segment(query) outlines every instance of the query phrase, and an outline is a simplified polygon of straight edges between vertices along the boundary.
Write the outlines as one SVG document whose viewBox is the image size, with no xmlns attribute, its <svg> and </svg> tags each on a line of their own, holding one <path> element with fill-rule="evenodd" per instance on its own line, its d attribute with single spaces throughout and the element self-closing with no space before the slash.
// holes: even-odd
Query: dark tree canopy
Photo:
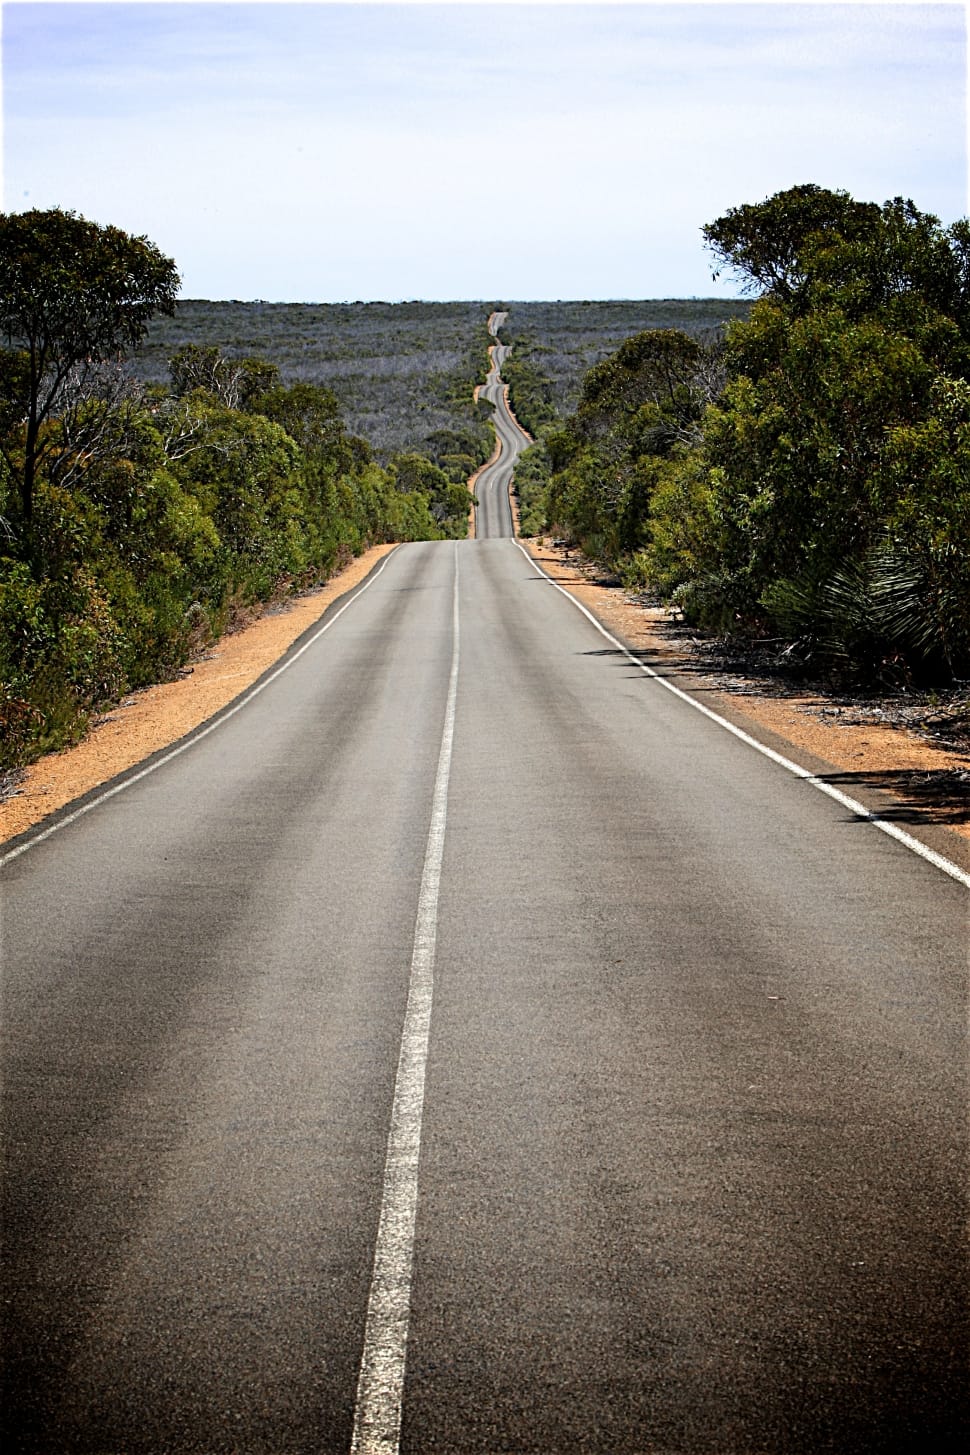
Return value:
<svg viewBox="0 0 970 1455">
<path fill-rule="evenodd" d="M 970 236 L 965 219 L 946 230 L 935 216 L 920 211 L 911 200 L 896 197 L 882 205 L 856 201 L 847 193 L 805 184 L 778 193 L 762 202 L 733 208 L 701 230 L 719 265 L 739 275 L 744 291 L 760 293 L 799 313 L 834 303 L 853 317 L 869 316 L 879 309 L 892 309 L 901 318 L 912 303 L 932 309 L 956 323 L 965 339 L 970 339 Z"/>
<path fill-rule="evenodd" d="M 618 415 L 637 410 L 648 400 L 660 407 L 675 410 L 681 406 L 684 393 L 692 381 L 703 349 L 697 340 L 676 329 L 642 331 L 625 340 L 616 352 L 592 368 L 585 378 L 579 409 L 580 415 Z"/>
<path fill-rule="evenodd" d="M 144 237 L 134 237 L 113 226 L 93 223 L 71 212 L 57 209 L 0 215 L 0 328 L 12 345 L 43 353 L 48 365 L 73 363 L 88 356 L 103 358 L 139 342 L 155 312 L 173 313 L 179 280 L 175 265 Z"/>
<path fill-rule="evenodd" d="M 815 187 L 798 187 L 756 204 L 735 208 L 703 230 L 717 254 L 763 290 L 747 321 L 732 328 L 726 354 L 730 382 L 705 424 L 704 448 L 712 485 L 712 515 L 721 529 L 712 576 L 731 583 L 729 605 L 753 621 L 762 610 L 782 619 L 811 621 L 814 633 L 831 633 L 826 611 L 851 585 L 876 619 L 884 595 L 879 641 L 913 654 L 916 635 L 895 618 L 899 583 L 906 584 L 908 619 L 924 621 L 922 652 L 953 670 L 970 660 L 970 578 L 968 571 L 967 375 L 970 370 L 970 229 L 965 218 L 949 227 L 900 196 L 878 206 Z M 856 652 L 846 620 L 844 646 L 849 658 Z"/>
<path fill-rule="evenodd" d="M 83 375 L 141 341 L 154 313 L 173 313 L 179 282 L 175 264 L 145 238 L 132 236 L 113 226 L 103 226 L 66 211 L 56 208 L 0 215 L 0 328 L 9 348 L 21 355 L 21 366 L 4 374 L 21 379 L 19 397 L 7 401 L 6 413 L 17 412 L 23 429 L 19 468 L 13 468 L 9 447 L 4 451 L 13 475 L 19 476 L 21 513 L 26 523 L 31 520 L 34 477 L 44 452 L 43 425 L 53 415 L 69 377 Z"/>
<path fill-rule="evenodd" d="M 722 217 L 703 227 L 702 233 L 720 266 L 740 275 L 745 292 L 771 292 L 788 301 L 805 279 L 805 250 L 811 239 L 836 233 L 846 239 L 854 238 L 874 224 L 881 210 L 874 204 L 856 202 L 845 191 L 830 191 L 813 184 L 802 184 L 776 194 L 762 202 L 729 209 Z"/>
</svg>

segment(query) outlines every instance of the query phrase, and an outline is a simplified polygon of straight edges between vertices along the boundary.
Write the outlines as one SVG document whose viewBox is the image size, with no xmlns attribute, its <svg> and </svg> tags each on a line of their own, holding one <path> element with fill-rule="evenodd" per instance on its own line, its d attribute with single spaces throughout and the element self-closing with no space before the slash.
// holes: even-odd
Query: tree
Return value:
<svg viewBox="0 0 970 1455">
<path fill-rule="evenodd" d="M 856 202 L 849 194 L 806 184 L 780 192 L 760 203 L 735 207 L 701 230 L 718 263 L 739 275 L 744 291 L 760 293 L 795 314 L 835 305 L 856 321 L 879 313 L 887 324 L 910 334 L 919 328 L 929 332 L 940 317 L 952 322 L 964 341 L 970 343 L 970 225 L 964 218 L 946 230 L 934 215 L 921 212 L 911 200 L 897 197 L 882 205 Z"/>
<path fill-rule="evenodd" d="M 791 302 L 806 280 L 806 252 L 811 241 L 837 235 L 851 240 L 872 226 L 880 211 L 876 205 L 856 202 L 844 191 L 830 191 L 813 184 L 803 184 L 778 193 L 758 204 L 746 204 L 730 210 L 701 230 L 720 267 L 714 273 L 715 280 L 723 267 L 740 275 L 745 292 L 769 292 L 785 302 Z"/>
<path fill-rule="evenodd" d="M 17 359 L 3 368 L 4 385 L 15 385 L 15 393 L 4 401 L 5 420 L 16 417 L 19 429 L 5 434 L 2 447 L 5 463 L 18 488 L 21 519 L 29 533 L 33 514 L 34 485 L 39 467 L 53 444 L 44 432 L 69 387 L 74 395 L 109 360 L 140 343 L 155 312 L 173 313 L 179 282 L 175 264 L 145 238 L 132 236 L 115 227 L 99 225 L 69 211 L 56 208 L 0 215 L 0 330 Z"/>
<path fill-rule="evenodd" d="M 344 427 L 339 403 L 332 391 L 324 387 L 306 382 L 298 382 L 287 388 L 277 383 L 254 396 L 250 405 L 251 409 L 275 421 L 296 441 L 306 456 L 324 456 L 333 454 L 344 439 Z"/>
<path fill-rule="evenodd" d="M 715 336 L 708 344 L 676 329 L 656 329 L 637 332 L 587 372 L 576 411 L 560 428 L 543 434 L 544 454 L 550 477 L 544 497 L 550 524 L 581 542 L 584 549 L 618 564 L 645 545 L 653 490 L 664 475 L 662 465 L 699 444 L 703 411 L 721 376 L 721 344 Z"/>
<path fill-rule="evenodd" d="M 179 350 L 170 361 L 172 392 L 179 398 L 201 389 L 216 397 L 229 409 L 248 410 L 258 395 L 279 385 L 279 370 L 276 365 L 257 358 L 227 358 L 215 344 L 207 346 L 189 343 Z"/>
<path fill-rule="evenodd" d="M 704 538 L 710 555 L 694 562 L 700 618 L 716 624 L 729 613 L 751 621 L 799 616 L 820 641 L 843 639 L 845 661 L 858 660 L 882 647 L 963 670 L 970 643 L 966 598 L 969 508 L 965 378 L 970 359 L 970 231 L 965 219 L 948 228 L 901 197 L 878 206 L 815 187 L 801 187 L 729 212 L 703 230 L 718 256 L 764 290 L 745 322 L 731 326 L 727 348 L 728 385 L 705 419 L 704 450 L 708 471 L 704 504 L 718 528 Z"/>
<path fill-rule="evenodd" d="M 705 351 L 697 340 L 676 329 L 644 330 L 625 340 L 616 351 L 587 372 L 574 422 L 577 434 L 586 441 L 628 430 L 648 404 L 660 427 L 671 439 L 700 416 L 700 403 L 694 385 Z"/>
<path fill-rule="evenodd" d="M 402 495 L 426 497 L 431 515 L 439 524 L 443 535 L 449 538 L 460 538 L 466 534 L 468 517 L 471 501 L 466 484 L 453 482 L 445 472 L 424 456 L 410 451 L 393 455 L 389 468 L 396 490 Z"/>
</svg>

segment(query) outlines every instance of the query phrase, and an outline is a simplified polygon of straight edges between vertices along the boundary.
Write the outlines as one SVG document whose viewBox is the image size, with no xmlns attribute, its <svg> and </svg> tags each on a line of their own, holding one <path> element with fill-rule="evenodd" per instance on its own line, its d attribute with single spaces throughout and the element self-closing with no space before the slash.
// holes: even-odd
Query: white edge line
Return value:
<svg viewBox="0 0 970 1455">
<path fill-rule="evenodd" d="M 700 713 L 795 776 L 805 781 L 933 865 L 970 890 L 970 875 L 949 860 L 819 777 L 761 742 L 702 703 L 642 662 L 598 621 L 595 615 L 562 586 L 551 578 L 520 543 L 514 542 L 532 567 L 536 570 L 579 611 L 592 623 L 594 627 L 638 669 Z"/>
<path fill-rule="evenodd" d="M 379 1219 L 360 1365 L 350 1455 L 398 1455 L 410 1308 L 421 1133 L 432 1007 L 438 909 L 456 709 L 460 653 L 458 551 L 456 546 L 454 561 L 452 662 L 432 804 L 431 818 L 419 894 L 408 993 L 392 1106 Z"/>
<path fill-rule="evenodd" d="M 279 666 L 260 682 L 246 691 L 208 724 L 195 730 L 178 745 L 140 770 L 29 838 L 16 848 L 0 856 L 0 868 L 87 813 L 164 766 L 220 727 L 294 664 L 339 618 L 379 576 L 395 552 L 388 553 L 378 566 L 340 608 L 333 613 L 311 637 Z"/>
</svg>

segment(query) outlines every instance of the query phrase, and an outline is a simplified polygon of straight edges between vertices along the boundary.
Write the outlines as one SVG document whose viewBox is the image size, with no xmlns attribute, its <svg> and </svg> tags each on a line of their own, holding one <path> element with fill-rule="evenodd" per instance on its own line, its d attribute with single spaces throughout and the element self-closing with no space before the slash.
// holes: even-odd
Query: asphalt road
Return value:
<svg viewBox="0 0 970 1455">
<path fill-rule="evenodd" d="M 511 538 L 514 534 L 509 494 L 516 458 L 531 441 L 508 410 L 500 370 L 510 350 L 508 345 L 496 343 L 492 357 L 492 366 L 480 392 L 480 397 L 487 399 L 495 406 L 493 422 L 501 449 L 497 459 L 483 470 L 476 484 L 475 535 L 477 539 Z M 495 313 L 490 322 L 494 337 L 507 315 L 503 313 Z"/>
<path fill-rule="evenodd" d="M 620 655 L 508 539 L 400 547 L 254 697 L 178 754 L 10 858 L 3 869 L 4 1451 L 125 1455 L 297 1455 L 360 1451 L 759 1455 L 963 1450 L 967 1427 L 967 888 L 704 717 Z M 375 1376 L 373 1419 L 362 1418 L 361 1357 Z M 403 1389 L 393 1381 L 407 1337 Z"/>
</svg>

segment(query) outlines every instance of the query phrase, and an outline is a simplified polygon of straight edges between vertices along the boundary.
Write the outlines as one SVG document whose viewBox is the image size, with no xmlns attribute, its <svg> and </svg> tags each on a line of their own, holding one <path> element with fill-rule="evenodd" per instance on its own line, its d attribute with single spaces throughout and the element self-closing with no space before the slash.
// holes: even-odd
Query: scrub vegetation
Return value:
<svg viewBox="0 0 970 1455">
<path fill-rule="evenodd" d="M 579 404 L 585 373 L 616 350 L 632 334 L 650 330 L 678 330 L 700 340 L 714 341 L 729 321 L 747 318 L 751 305 L 745 300 L 690 299 L 686 300 L 515 302 L 503 306 L 510 314 L 501 331 L 502 340 L 515 346 L 503 369 L 503 377 L 509 385 L 510 401 L 518 419 L 534 435 L 543 425 L 570 415 Z"/>
<path fill-rule="evenodd" d="M 554 531 L 708 632 L 767 643 L 785 668 L 839 681 L 940 684 L 970 677 L 970 223 L 947 227 L 900 198 L 879 206 L 807 184 L 731 210 L 702 230 L 718 266 L 737 277 L 743 299 L 588 303 L 299 304 L 177 302 L 177 267 L 148 241 L 56 209 L 0 216 L 0 761 L 9 769 L 81 736 L 89 718 L 132 688 L 175 676 L 190 657 L 261 605 L 313 586 L 371 543 L 464 536 L 468 510 L 467 479 L 491 452 L 490 406 L 473 396 L 487 369 L 488 314 L 508 310 L 501 337 L 515 346 L 504 368 L 516 414 L 537 440 L 516 468 L 523 532 Z"/>
<path fill-rule="evenodd" d="M 11 768 L 80 737 L 90 717 L 133 688 L 175 676 L 189 657 L 263 604 L 321 583 L 353 555 L 378 542 L 465 536 L 469 509 L 468 477 L 491 453 L 490 407 L 474 404 L 473 389 L 487 368 L 487 305 L 417 306 L 398 317 L 381 304 L 361 309 L 370 355 L 346 338 L 327 342 L 328 374 L 307 364 L 309 332 L 296 324 L 303 311 L 241 305 L 177 305 L 177 268 L 150 243 L 57 209 L 0 216 L 0 294 L 5 347 L 0 352 L 0 768 Z M 390 401 L 378 448 L 347 426 L 340 395 L 329 379 L 355 400 L 355 422 L 383 418 L 381 399 Z M 367 390 L 347 384 L 369 368 Z"/>
<path fill-rule="evenodd" d="M 284 385 L 307 383 L 328 388 L 338 402 L 347 432 L 366 439 L 376 459 L 385 464 L 397 452 L 424 454 L 439 464 L 442 453 L 459 453 L 475 457 L 491 451 L 490 408 L 474 406 L 473 390 L 487 372 L 488 318 L 492 308 L 487 302 L 423 303 L 282 304 L 259 302 L 213 302 L 180 300 L 171 316 L 159 315 L 150 322 L 143 342 L 130 360 L 130 371 L 142 382 L 166 382 L 171 357 L 188 345 L 214 345 L 228 358 L 258 357 L 273 361 Z"/>
<path fill-rule="evenodd" d="M 687 620 L 712 632 L 769 641 L 787 667 L 840 682 L 892 685 L 948 683 L 970 676 L 970 230 L 965 219 L 948 228 L 901 198 L 879 206 L 807 184 L 732 210 L 703 229 L 718 266 L 733 272 L 752 301 L 744 315 L 711 332 L 681 323 L 641 329 L 586 372 L 574 397 L 551 366 L 563 356 L 520 322 L 518 403 L 537 439 L 516 472 L 525 530 L 551 529 L 611 566 L 629 585 L 680 608 Z"/>
</svg>

